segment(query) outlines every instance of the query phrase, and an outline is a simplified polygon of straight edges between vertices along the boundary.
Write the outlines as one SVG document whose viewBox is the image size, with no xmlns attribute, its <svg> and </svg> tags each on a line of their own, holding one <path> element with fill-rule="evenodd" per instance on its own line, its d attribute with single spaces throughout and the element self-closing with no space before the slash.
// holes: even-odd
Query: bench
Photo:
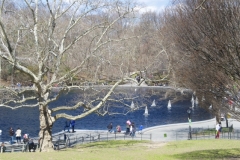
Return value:
<svg viewBox="0 0 240 160">
<path fill-rule="evenodd" d="M 54 146 L 54 150 L 59 150 L 61 146 L 66 147 L 67 147 L 67 144 L 68 140 L 62 140 L 60 139 L 56 141 L 53 141 Z"/>
<path fill-rule="evenodd" d="M 27 144 L 16 144 L 10 145 L 6 144 L 5 147 L 6 147 L 4 152 L 28 152 L 29 150 L 29 145 Z M 38 146 L 38 144 L 34 144 L 33 149 L 30 150 L 33 152 L 35 152 Z M 3 153 L 3 149 L 1 147 L 0 153 Z"/>
<path fill-rule="evenodd" d="M 25 152 L 26 150 L 26 144 L 15 144 L 11 145 L 5 145 L 6 149 L 5 148 L 5 152 Z M 3 153 L 2 147 L 0 152 Z"/>
</svg>

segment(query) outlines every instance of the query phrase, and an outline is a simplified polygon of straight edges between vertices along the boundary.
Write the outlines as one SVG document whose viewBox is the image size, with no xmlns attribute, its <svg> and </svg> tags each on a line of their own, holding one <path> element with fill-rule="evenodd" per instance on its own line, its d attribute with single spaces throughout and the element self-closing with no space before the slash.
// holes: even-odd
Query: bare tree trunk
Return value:
<svg viewBox="0 0 240 160">
<path fill-rule="evenodd" d="M 53 151 L 52 134 L 52 130 L 53 122 L 47 106 L 41 105 L 39 106 L 40 116 L 40 127 L 39 136 L 40 152 L 44 151 L 45 152 Z"/>
</svg>

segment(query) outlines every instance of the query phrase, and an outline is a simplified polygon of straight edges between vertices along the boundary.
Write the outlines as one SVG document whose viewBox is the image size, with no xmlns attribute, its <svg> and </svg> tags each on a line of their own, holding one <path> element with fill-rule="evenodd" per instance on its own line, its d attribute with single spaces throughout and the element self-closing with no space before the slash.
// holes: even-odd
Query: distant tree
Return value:
<svg viewBox="0 0 240 160">
<path fill-rule="evenodd" d="M 239 9 L 240 5 L 240 1 L 236 0 L 231 1 L 227 0 L 212 1 L 210 0 L 180 0 L 175 3 L 176 5 L 165 12 L 165 23 L 166 33 L 169 37 L 172 47 L 169 51 L 171 54 L 172 63 L 174 64 L 173 70 L 176 78 L 175 81 L 180 85 L 194 90 L 200 99 L 203 97 L 203 101 L 199 101 L 207 108 L 213 103 L 213 110 L 219 118 L 219 112 L 226 112 L 231 114 L 235 118 L 240 119 L 239 113 L 239 104 L 240 100 L 239 93 L 240 68 L 239 43 L 239 34 L 240 13 Z M 234 107 L 229 107 L 229 99 L 233 99 Z"/>
</svg>

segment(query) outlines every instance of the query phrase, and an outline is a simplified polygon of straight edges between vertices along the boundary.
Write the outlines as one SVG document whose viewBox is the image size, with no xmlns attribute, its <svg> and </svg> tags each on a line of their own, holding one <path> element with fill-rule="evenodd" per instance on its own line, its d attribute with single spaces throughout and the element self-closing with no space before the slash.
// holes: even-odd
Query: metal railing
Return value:
<svg viewBox="0 0 240 160">
<path fill-rule="evenodd" d="M 144 133 L 140 134 L 136 132 L 135 136 L 126 135 L 122 133 L 95 132 L 83 133 L 63 133 L 56 135 L 53 136 L 54 149 L 59 150 L 63 149 L 64 148 L 72 147 L 77 144 L 83 144 L 97 142 L 101 141 L 120 140 L 140 140 L 138 141 L 145 140 L 151 140 L 155 141 L 157 137 L 158 139 L 156 140 L 161 141 L 174 141 L 185 140 L 189 139 L 189 131 L 187 130 L 184 130 L 180 131 L 175 131 L 161 132 L 150 134 L 148 134 Z M 215 128 L 192 128 L 191 133 L 191 140 L 210 139 L 215 139 L 216 135 L 216 133 Z M 228 127 L 230 128 L 223 128 L 222 132 L 220 134 L 220 139 L 233 139 L 240 140 L 240 129 L 233 129 L 233 127 Z M 26 149 L 24 144 L 22 145 L 7 145 L 7 152 L 25 151 Z"/>
<path fill-rule="evenodd" d="M 135 136 L 126 135 L 122 133 L 99 133 L 95 132 L 97 133 L 81 134 L 64 134 L 57 135 L 53 137 L 53 142 L 56 150 L 59 150 L 64 148 L 71 147 L 77 144 L 83 144 L 101 141 L 118 140 L 151 140 L 152 136 L 151 134 L 140 134 L 136 133 Z"/>
<path fill-rule="evenodd" d="M 216 135 L 216 134 L 215 130 L 214 132 L 210 132 L 206 133 L 206 132 L 201 133 L 195 132 L 197 133 L 191 132 L 192 136 L 191 140 L 208 139 L 215 139 Z M 219 138 L 226 139 L 235 139 L 240 140 L 240 130 L 239 130 L 232 132 L 226 131 L 220 132 L 220 134 Z M 175 140 L 183 140 L 190 139 L 189 136 L 189 132 L 185 131 L 187 132 L 175 132 L 176 136 L 176 139 Z M 171 139 L 173 140 L 175 139 Z"/>
<path fill-rule="evenodd" d="M 153 134 L 152 133 L 153 139 L 153 140 L 164 141 L 174 141 L 185 140 L 189 140 L 210 139 L 215 139 L 216 137 L 216 132 L 215 128 L 192 128 L 191 132 L 190 132 L 186 129 L 187 130 L 171 131 L 164 131 Z M 220 133 L 219 139 L 239 139 L 240 141 L 240 130 L 238 129 L 233 129 L 233 127 L 228 127 L 230 128 L 223 127 L 222 131 Z"/>
<path fill-rule="evenodd" d="M 58 135 L 54 136 L 53 140 L 55 148 L 55 149 L 59 150 L 64 148 L 71 147 L 77 144 L 83 144 L 101 141 L 120 140 L 138 140 L 169 141 L 174 141 L 185 140 L 192 139 L 190 140 L 209 139 L 215 139 L 216 135 L 216 133 L 215 128 L 192 128 L 191 133 L 191 138 L 189 138 L 189 132 L 188 130 L 176 131 L 161 132 L 149 134 L 144 133 L 142 134 L 138 134 L 137 131 L 135 136 L 126 135 L 122 133 L 107 133 L 91 132 L 88 134 L 84 133 L 84 134 L 69 133 L 65 133 Z M 220 139 L 240 139 L 240 130 L 234 129 L 230 127 L 227 129 L 223 129 L 223 130 L 220 134 Z"/>
</svg>

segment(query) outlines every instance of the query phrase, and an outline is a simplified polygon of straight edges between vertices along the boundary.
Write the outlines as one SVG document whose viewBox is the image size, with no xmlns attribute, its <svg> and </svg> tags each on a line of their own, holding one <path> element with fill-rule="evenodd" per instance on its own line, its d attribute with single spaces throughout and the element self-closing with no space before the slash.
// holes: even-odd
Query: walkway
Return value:
<svg viewBox="0 0 240 160">
<path fill-rule="evenodd" d="M 143 134 L 140 134 L 136 133 L 136 136 L 133 138 L 137 140 L 141 140 L 164 141 L 184 140 L 188 139 L 189 123 L 179 123 L 177 124 L 173 124 L 156 126 L 154 127 L 146 128 L 143 130 Z M 64 136 L 63 136 L 65 133 L 70 140 L 71 145 L 75 143 L 87 143 L 92 141 L 105 140 L 115 139 L 118 140 L 128 139 L 132 139 L 132 137 L 128 135 L 124 135 L 124 132 L 115 135 L 114 133 L 108 133 L 107 130 L 76 130 L 76 133 L 60 132 L 53 135 L 53 140 L 56 141 L 59 139 L 63 140 Z M 204 121 L 192 122 L 191 125 L 192 131 L 195 130 L 210 129 L 214 130 L 216 125 L 216 123 L 215 118 L 212 119 Z M 233 119 L 229 119 L 228 122 L 229 126 L 233 125 L 234 130 L 235 129 L 240 129 L 240 122 L 237 121 Z M 222 126 L 226 128 L 226 122 L 222 120 Z"/>
<path fill-rule="evenodd" d="M 96 141 L 119 140 L 151 140 L 156 142 L 159 141 L 163 142 L 168 141 L 182 140 L 186 140 L 188 139 L 189 127 L 189 123 L 177 123 L 179 124 L 174 124 L 164 125 L 147 128 L 143 129 L 143 134 L 138 134 L 136 131 L 136 136 L 134 137 L 128 136 L 130 135 L 125 135 L 124 132 L 116 134 L 112 133 L 108 133 L 107 130 L 75 130 L 75 132 L 74 133 L 70 133 L 62 131 L 55 134 L 53 134 L 53 141 L 56 145 L 55 146 L 56 149 L 60 149 L 66 147 L 73 146 L 76 144 L 87 143 Z M 191 125 L 192 131 L 194 130 L 198 130 L 208 129 L 208 128 L 213 130 L 213 135 L 207 134 L 205 136 L 199 135 L 201 136 L 196 137 L 196 133 L 194 136 L 193 134 L 193 139 L 197 138 L 198 139 L 210 139 L 215 137 L 215 133 L 214 128 L 215 130 L 216 121 L 215 119 L 216 118 L 204 121 L 192 122 Z M 237 121 L 233 119 L 229 119 L 228 122 L 229 122 L 229 126 L 233 125 L 234 130 L 236 129 L 240 129 L 240 122 Z M 224 127 L 226 126 L 226 122 L 222 120 L 222 126 Z M 240 134 L 237 133 L 237 139 L 240 139 Z M 64 139 L 64 133 L 66 136 L 66 142 Z M 34 142 L 37 143 L 37 137 Z"/>
<path fill-rule="evenodd" d="M 184 137 L 182 137 L 180 136 L 181 132 L 183 132 L 188 133 L 189 129 L 189 123 L 177 123 L 179 124 L 174 124 L 158 126 L 147 128 L 143 130 L 143 133 L 146 134 L 152 134 L 152 141 L 165 141 L 182 140 L 180 139 L 184 140 L 188 139 L 188 135 L 186 133 Z M 212 119 L 204 121 L 192 122 L 191 125 L 192 130 L 198 128 L 206 128 L 204 129 L 211 128 L 215 128 L 216 124 L 216 122 L 215 118 Z M 233 128 L 236 129 L 240 129 L 240 122 L 237 121 L 233 119 L 229 119 L 228 122 L 229 126 L 233 125 Z M 226 123 L 227 122 L 223 121 L 221 122 L 223 127 L 226 127 Z"/>
</svg>

